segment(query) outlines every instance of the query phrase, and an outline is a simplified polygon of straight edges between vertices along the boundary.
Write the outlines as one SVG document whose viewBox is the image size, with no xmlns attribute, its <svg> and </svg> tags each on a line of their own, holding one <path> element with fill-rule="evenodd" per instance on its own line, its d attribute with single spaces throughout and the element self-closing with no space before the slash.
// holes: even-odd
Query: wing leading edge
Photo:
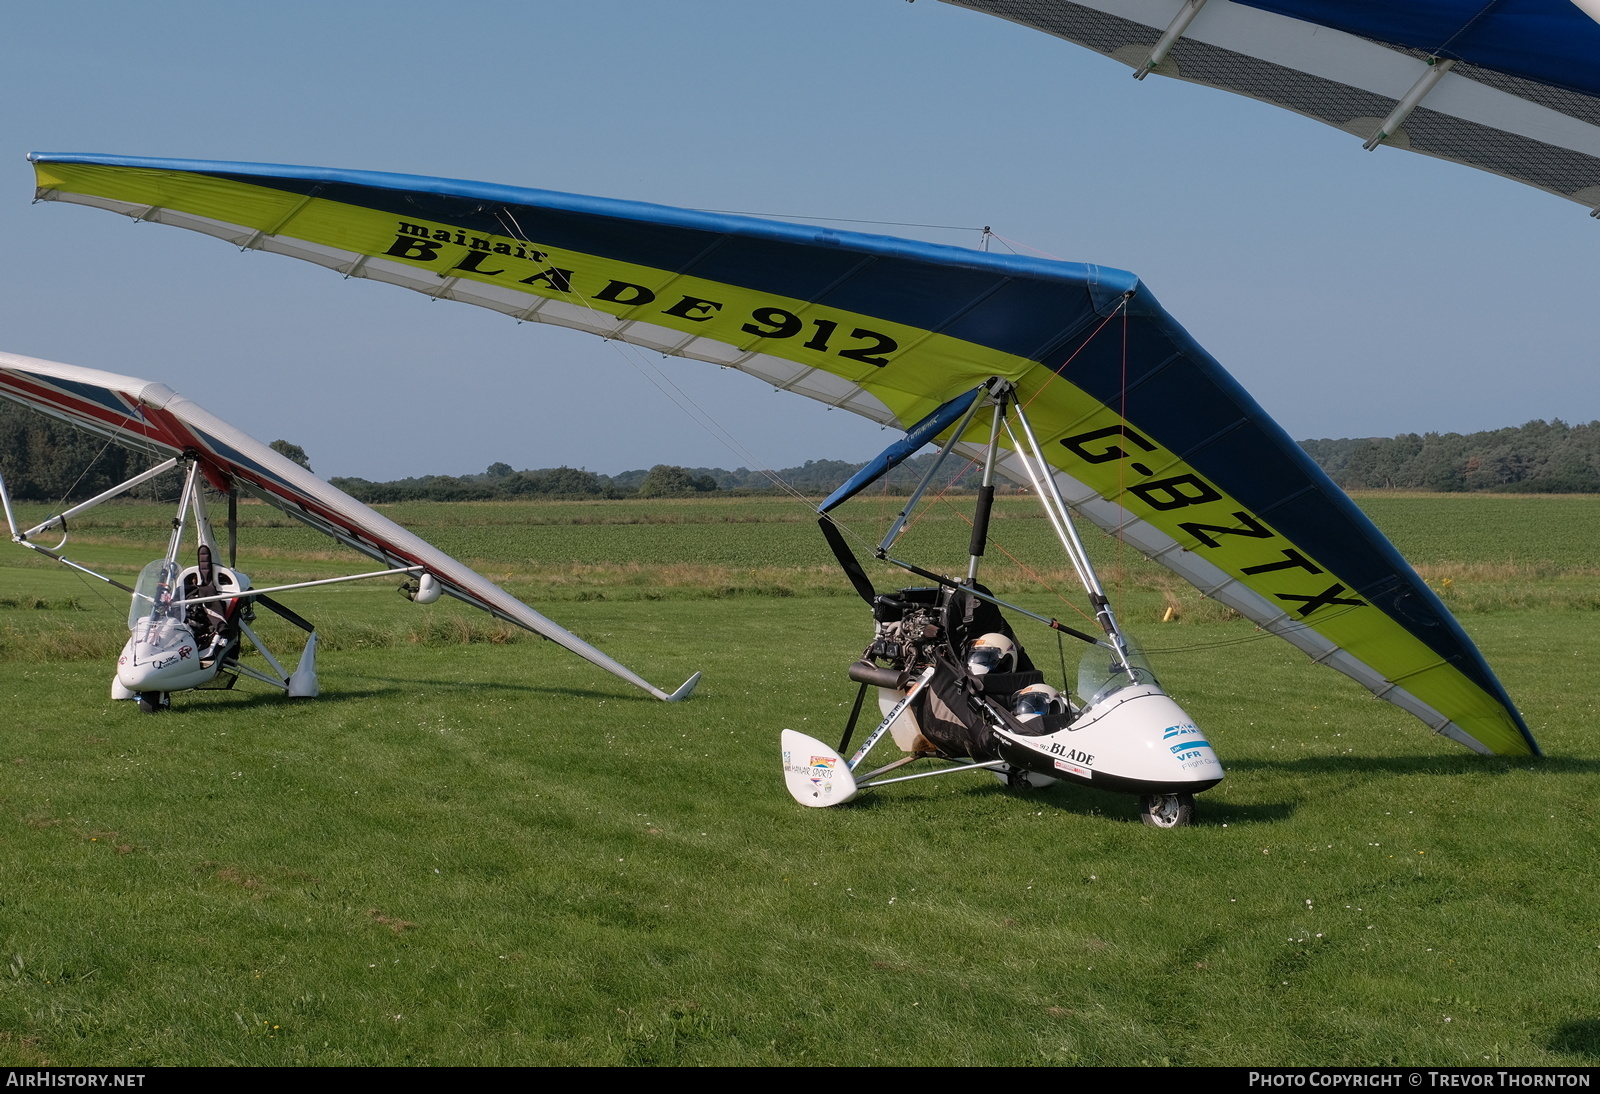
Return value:
<svg viewBox="0 0 1600 1094">
<path fill-rule="evenodd" d="M 255 497 L 390 568 L 422 566 L 438 580 L 448 595 L 550 640 L 661 700 L 685 699 L 698 681 L 698 673 L 673 693 L 664 692 L 594 646 L 514 598 L 486 578 L 161 383 L 0 352 L 0 397 L 26 405 L 141 451 L 160 456 L 196 455 L 209 481 L 220 490 L 236 483 Z"/>
<path fill-rule="evenodd" d="M 1486 753 L 1535 754 L 1538 747 L 1501 684 L 1456 620 L 1376 528 L 1129 272 L 1092 265 L 1025 258 L 800 225 L 482 183 L 315 168 L 83 155 L 34 155 L 40 198 L 88 205 L 189 230 L 523 319 L 573 327 L 661 352 L 736 368 L 783 388 L 903 429 L 994 375 L 1014 381 L 1072 507 L 1223 603 L 1471 749 Z M 1026 482 L 1022 468 L 1001 464 L 1002 472 Z"/>
</svg>

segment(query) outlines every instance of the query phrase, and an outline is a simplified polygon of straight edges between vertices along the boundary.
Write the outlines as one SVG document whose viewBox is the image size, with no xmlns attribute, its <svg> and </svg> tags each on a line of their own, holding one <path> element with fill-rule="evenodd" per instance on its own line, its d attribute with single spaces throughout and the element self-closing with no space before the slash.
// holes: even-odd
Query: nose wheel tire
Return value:
<svg viewBox="0 0 1600 1094">
<path fill-rule="evenodd" d="M 170 708 L 170 694 L 158 692 L 144 692 L 138 694 L 138 705 L 141 713 L 154 714 Z"/>
<path fill-rule="evenodd" d="M 1159 828 L 1173 828 L 1191 825 L 1194 819 L 1195 807 L 1193 794 L 1178 794 L 1148 795 L 1141 798 L 1141 819 L 1144 824 Z"/>
</svg>

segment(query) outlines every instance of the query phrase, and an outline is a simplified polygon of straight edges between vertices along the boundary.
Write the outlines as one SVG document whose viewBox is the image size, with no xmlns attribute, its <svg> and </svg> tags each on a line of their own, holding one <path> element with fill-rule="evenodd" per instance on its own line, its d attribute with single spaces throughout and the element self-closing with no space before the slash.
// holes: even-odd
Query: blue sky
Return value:
<svg viewBox="0 0 1600 1094">
<path fill-rule="evenodd" d="M 357 4 L 66 3 L 9 8 L 7 65 L 0 72 L 0 222 L 9 261 L 0 266 L 0 349 L 162 380 L 265 440 L 283 436 L 305 446 L 320 474 L 376 477 L 569 463 L 609 473 L 659 462 L 731 466 L 746 463 L 663 397 L 623 350 L 590 338 L 335 275 L 276 255 L 241 255 L 216 240 L 73 206 L 31 203 L 30 150 L 120 153 L 323 165 L 462 177 L 703 208 L 981 227 L 1061 257 L 1130 269 L 1296 438 L 1495 428 L 1537 418 L 1600 419 L 1595 288 L 1600 225 L 1575 205 L 1493 176 L 1388 148 L 1366 154 L 1357 139 L 1269 106 L 1160 78 L 1135 82 L 1124 67 L 1034 31 L 928 0 L 474 2 Z M 704 364 L 673 360 L 657 364 L 766 466 L 871 455 L 890 439 L 875 426 Z M 976 233 L 878 227 L 866 229 L 971 245 Z"/>
</svg>

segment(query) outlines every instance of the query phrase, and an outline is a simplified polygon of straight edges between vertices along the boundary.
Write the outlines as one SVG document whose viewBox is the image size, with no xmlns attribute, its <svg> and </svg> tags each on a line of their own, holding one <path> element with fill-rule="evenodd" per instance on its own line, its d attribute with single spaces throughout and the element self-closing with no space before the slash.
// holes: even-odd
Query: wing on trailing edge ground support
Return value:
<svg viewBox="0 0 1600 1094">
<path fill-rule="evenodd" d="M 1537 754 L 1537 746 L 1503 688 L 1455 619 L 1368 519 L 1128 272 L 630 202 L 470 182 L 312 168 L 74 155 L 35 155 L 39 198 L 85 204 L 217 236 L 244 248 L 287 254 L 343 272 L 741 370 L 781 387 L 901 429 L 994 375 L 1014 381 L 1070 505 L 1213 597 L 1466 746 L 1485 753 Z M 960 443 L 968 455 L 980 452 L 988 432 L 976 426 Z M 1026 483 L 1021 464 L 1006 462 L 1001 472 Z"/>
<path fill-rule="evenodd" d="M 162 384 L 90 369 L 0 352 L 0 396 L 93 431 L 120 444 L 164 458 L 187 454 L 196 456 L 210 484 L 223 491 L 235 483 L 254 496 L 361 553 L 394 568 L 422 566 L 439 581 L 446 593 L 512 624 L 542 635 L 660 699 L 686 698 L 699 674 L 670 696 L 602 652 L 515 599 L 474 571 Z"/>
<path fill-rule="evenodd" d="M 1600 43 L 1600 0 L 1435 0 L 1401 3 L 1390 0 L 944 0 L 954 5 L 988 13 L 1085 46 L 1130 66 L 1141 76 L 1147 71 L 1240 94 L 1289 109 L 1360 137 L 1369 149 L 1383 143 L 1486 170 L 1589 206 L 1600 216 Z"/>
</svg>

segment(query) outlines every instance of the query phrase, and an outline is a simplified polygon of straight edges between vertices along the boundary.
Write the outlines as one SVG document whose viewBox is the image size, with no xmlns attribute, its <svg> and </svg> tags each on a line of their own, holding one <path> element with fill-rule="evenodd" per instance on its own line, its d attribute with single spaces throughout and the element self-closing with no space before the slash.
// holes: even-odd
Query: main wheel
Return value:
<svg viewBox="0 0 1600 1094">
<path fill-rule="evenodd" d="M 1144 824 L 1160 828 L 1173 828 L 1193 824 L 1195 807 L 1193 794 L 1183 793 L 1179 794 L 1147 795 L 1141 799 L 1141 819 Z"/>
<path fill-rule="evenodd" d="M 138 694 L 138 705 L 141 712 L 147 714 L 154 714 L 170 708 L 170 697 L 169 693 L 151 692 L 143 692 Z"/>
</svg>

